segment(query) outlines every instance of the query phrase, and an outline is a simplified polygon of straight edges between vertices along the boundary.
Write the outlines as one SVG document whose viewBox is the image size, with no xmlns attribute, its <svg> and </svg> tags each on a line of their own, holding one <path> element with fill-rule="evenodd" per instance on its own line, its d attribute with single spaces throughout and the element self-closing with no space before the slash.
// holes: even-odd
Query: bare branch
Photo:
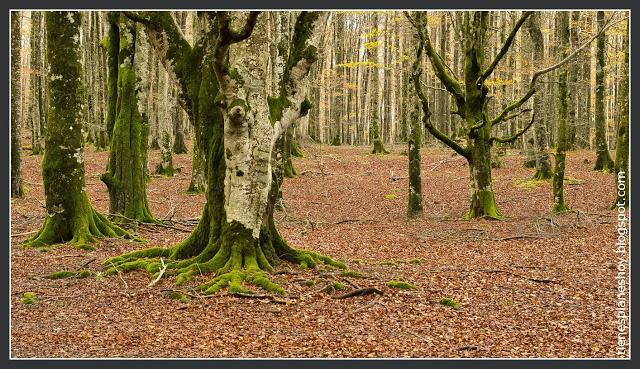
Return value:
<svg viewBox="0 0 640 369">
<path fill-rule="evenodd" d="M 520 107 L 534 95 L 536 91 L 535 86 L 537 79 L 541 76 L 554 70 L 559 68 L 568 62 L 585 48 L 592 42 L 604 31 L 614 25 L 626 19 L 627 18 L 623 18 L 614 22 L 610 22 L 614 15 L 612 15 L 607 24 L 587 41 L 578 48 L 569 54 L 568 56 L 557 63 L 546 68 L 536 71 L 532 76 L 529 89 L 523 97 L 504 108 L 500 114 L 495 119 L 491 120 L 492 126 L 504 120 L 510 112 Z"/>
<path fill-rule="evenodd" d="M 405 16 L 415 29 L 424 47 L 424 49 L 432 65 L 436 75 L 444 85 L 447 90 L 455 97 L 457 105 L 462 106 L 464 103 L 465 99 L 463 90 L 458 81 L 451 75 L 447 72 L 447 68 L 443 60 L 440 56 L 433 48 L 428 33 L 423 31 L 423 27 L 418 25 L 416 21 L 409 13 L 405 11 Z"/>
<path fill-rule="evenodd" d="M 558 68 L 564 65 L 579 53 L 596 39 L 599 35 L 612 26 L 618 23 L 627 19 L 628 18 L 623 18 L 614 22 L 610 22 L 614 15 L 612 15 L 606 25 L 587 41 L 583 44 L 577 49 L 572 52 L 565 58 L 553 65 L 538 71 L 533 74 L 532 79 L 530 83 L 530 89 L 534 88 L 536 80 L 541 76 Z"/>
<path fill-rule="evenodd" d="M 427 98 L 423 92 L 420 77 L 422 73 L 420 62 L 422 58 L 422 53 L 426 43 L 425 37 L 419 37 L 420 39 L 416 52 L 416 58 L 413 64 L 413 71 L 411 77 L 423 110 L 423 122 L 426 128 L 432 135 L 462 156 L 468 158 L 469 154 L 468 150 L 459 145 L 448 136 L 439 130 L 431 123 L 430 119 L 431 113 L 429 109 Z M 420 34 L 420 28 L 416 22 L 405 12 L 405 14 L 413 23 L 417 33 Z M 419 18 L 417 22 L 422 23 Z"/>
<path fill-rule="evenodd" d="M 491 137 L 490 141 L 495 141 L 501 143 L 508 143 L 514 141 L 519 137 L 523 135 L 532 125 L 534 122 L 535 118 L 535 114 L 536 113 L 532 114 L 531 120 L 526 127 L 525 127 L 520 131 L 512 136 L 504 138 L 492 137 Z"/>
<path fill-rule="evenodd" d="M 519 20 L 517 21 L 508 37 L 507 38 L 501 49 L 487 69 L 483 73 L 479 78 L 476 83 L 477 85 L 481 85 L 492 73 L 502 59 L 508 51 L 517 33 L 529 16 L 533 14 L 532 10 L 523 13 Z"/>
</svg>

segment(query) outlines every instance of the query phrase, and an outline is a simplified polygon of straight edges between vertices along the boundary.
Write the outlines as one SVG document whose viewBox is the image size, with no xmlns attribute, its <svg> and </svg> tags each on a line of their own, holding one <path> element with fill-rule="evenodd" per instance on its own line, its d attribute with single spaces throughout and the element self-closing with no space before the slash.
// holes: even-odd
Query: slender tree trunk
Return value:
<svg viewBox="0 0 640 369">
<path fill-rule="evenodd" d="M 124 216 L 126 220 L 131 219 L 150 223 L 155 221 L 149 208 L 146 193 L 146 178 L 144 168 L 147 160 L 146 153 L 148 126 L 147 116 L 139 110 L 146 100 L 144 94 L 148 90 L 141 85 L 143 79 L 137 77 L 136 65 L 140 64 L 138 53 L 139 38 L 136 24 L 121 16 L 117 23 L 119 38 L 109 39 L 109 42 L 117 43 L 119 51 L 118 62 L 117 104 L 116 121 L 113 128 L 107 172 L 102 175 L 101 179 L 107 185 L 110 201 L 110 213 Z"/>
<path fill-rule="evenodd" d="M 40 141 L 41 114 L 42 108 L 40 105 L 42 102 L 41 95 L 42 51 L 41 24 L 42 13 L 37 11 L 31 11 L 31 34 L 30 38 L 31 44 L 30 90 L 29 113 L 29 117 L 31 125 L 32 154 L 37 155 L 42 153 L 42 149 Z"/>
<path fill-rule="evenodd" d="M 373 75 L 372 84 L 371 89 L 372 87 L 371 110 L 372 133 L 373 147 L 372 153 L 385 155 L 389 153 L 384 147 L 380 134 L 380 125 L 381 121 L 380 114 L 383 88 L 382 90 L 380 74 L 382 70 L 380 65 L 385 62 L 379 60 L 380 54 L 381 54 L 380 50 L 382 47 L 379 34 L 379 26 L 378 15 L 374 13 L 373 17 L 373 21 L 376 37 L 372 45 L 369 46 L 367 50 L 368 54 L 368 61 L 372 62 L 371 71 Z"/>
<path fill-rule="evenodd" d="M 81 19 L 79 12 L 46 12 L 48 74 L 50 91 L 49 114 L 44 156 L 42 166 L 46 208 L 47 214 L 43 226 L 35 236 L 26 242 L 26 245 L 36 247 L 69 241 L 78 248 L 93 249 L 90 244 L 100 237 L 129 236 L 125 231 L 112 224 L 103 216 L 95 211 L 91 205 L 86 192 L 84 158 L 83 120 L 81 114 L 83 101 L 81 92 L 82 70 L 80 61 L 81 55 L 79 40 Z"/>
<path fill-rule="evenodd" d="M 616 156 L 614 168 L 615 173 L 616 201 L 613 207 L 622 207 L 629 208 L 629 197 L 631 190 L 629 186 L 629 72 L 629 52 L 628 23 L 623 37 L 624 59 L 622 66 L 623 77 L 618 98 L 620 109 L 620 119 L 617 132 L 616 152 Z"/>
<path fill-rule="evenodd" d="M 409 184 L 407 215 L 410 219 L 421 215 L 423 210 L 422 201 L 422 195 L 421 162 L 420 149 L 422 141 L 422 127 L 420 119 L 420 106 L 418 101 L 416 100 L 409 118 L 409 131 L 407 137 L 408 144 Z M 422 47 L 416 46 L 416 58 L 413 65 L 413 77 L 419 79 L 420 64 L 422 63 Z M 422 106 L 426 116 L 422 119 L 428 120 L 430 115 L 429 111 L 428 102 L 423 101 Z M 414 36 L 414 43 L 419 46 L 419 40 L 417 36 Z"/>
<path fill-rule="evenodd" d="M 533 107 L 536 118 L 534 125 L 534 137 L 536 149 L 536 171 L 534 175 L 534 179 L 542 180 L 552 178 L 552 173 L 547 144 L 547 128 L 545 122 L 545 110 L 543 104 L 544 96 L 540 94 L 536 94 L 533 98 Z M 544 41 L 542 33 L 540 29 L 540 13 L 534 13 L 530 18 L 528 22 L 528 29 L 529 35 L 532 41 L 533 49 L 533 61 L 539 61 L 544 60 Z"/>
<path fill-rule="evenodd" d="M 567 83 L 568 77 L 568 73 L 566 69 L 559 70 L 559 78 L 558 91 L 559 95 L 558 106 L 558 116 L 556 140 L 555 165 L 553 181 L 553 191 L 554 201 L 553 212 L 563 212 L 569 210 L 564 199 L 563 185 L 564 183 L 567 139 L 568 100 L 569 96 Z M 558 36 L 556 40 L 561 50 L 560 54 L 562 58 L 568 56 L 569 34 L 569 13 L 565 11 L 557 12 L 558 21 L 556 29 Z"/>
<path fill-rule="evenodd" d="M 20 114 L 21 80 L 22 75 L 21 70 L 21 15 L 20 11 L 12 11 L 11 13 L 11 197 L 21 197 L 24 193 L 22 181 L 21 164 L 21 133 L 20 124 L 21 118 Z"/>
<path fill-rule="evenodd" d="M 605 98 L 604 94 L 605 90 L 605 46 L 606 36 L 604 31 L 597 37 L 596 76 L 595 108 L 596 146 L 596 160 L 594 170 L 613 171 L 614 164 L 611 158 L 608 147 L 606 135 L 606 129 L 607 125 L 605 111 Z M 597 19 L 598 29 L 603 29 L 605 22 L 604 15 L 604 11 L 597 11 Z"/>
</svg>

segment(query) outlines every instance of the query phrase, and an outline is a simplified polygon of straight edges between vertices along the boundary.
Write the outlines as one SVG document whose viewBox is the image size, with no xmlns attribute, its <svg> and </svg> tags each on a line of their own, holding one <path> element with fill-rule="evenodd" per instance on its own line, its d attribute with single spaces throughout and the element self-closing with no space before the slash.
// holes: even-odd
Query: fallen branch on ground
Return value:
<svg viewBox="0 0 640 369">
<path fill-rule="evenodd" d="M 337 299 L 344 299 L 353 297 L 358 296 L 363 296 L 371 294 L 376 294 L 383 295 L 383 292 L 376 288 L 372 287 L 365 287 L 367 288 L 362 288 L 354 290 L 338 296 L 335 296 L 332 298 Z"/>
</svg>

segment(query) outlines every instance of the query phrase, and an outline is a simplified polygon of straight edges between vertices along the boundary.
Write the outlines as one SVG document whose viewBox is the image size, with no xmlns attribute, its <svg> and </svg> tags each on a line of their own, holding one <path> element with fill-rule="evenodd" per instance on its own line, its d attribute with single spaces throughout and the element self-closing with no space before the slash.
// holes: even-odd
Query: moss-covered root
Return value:
<svg viewBox="0 0 640 369">
<path fill-rule="evenodd" d="M 319 264 L 324 264 L 336 268 L 346 270 L 347 268 L 346 264 L 339 261 L 336 261 L 329 257 L 315 252 L 304 250 L 300 250 L 293 248 L 281 237 L 277 235 L 274 241 L 274 248 L 276 253 L 280 259 L 294 263 L 299 265 L 303 268 L 314 268 Z"/>
<path fill-rule="evenodd" d="M 79 214 L 69 221 L 60 216 L 47 216 L 41 229 L 34 236 L 23 243 L 24 247 L 44 247 L 44 246 L 67 242 L 77 248 L 88 250 L 95 250 L 94 244 L 101 238 L 106 237 L 119 237 L 138 240 L 129 233 L 111 222 L 92 208 L 87 215 Z"/>
<path fill-rule="evenodd" d="M 463 218 L 467 220 L 478 218 L 482 218 L 500 220 L 505 218 L 498 209 L 493 191 L 487 190 L 475 190 L 472 196 L 471 203 L 469 210 Z"/>
<path fill-rule="evenodd" d="M 374 145 L 372 152 L 374 154 L 378 154 L 382 155 L 389 154 L 389 151 L 386 150 L 383 145 L 382 141 L 379 139 L 375 139 L 373 143 Z"/>
</svg>

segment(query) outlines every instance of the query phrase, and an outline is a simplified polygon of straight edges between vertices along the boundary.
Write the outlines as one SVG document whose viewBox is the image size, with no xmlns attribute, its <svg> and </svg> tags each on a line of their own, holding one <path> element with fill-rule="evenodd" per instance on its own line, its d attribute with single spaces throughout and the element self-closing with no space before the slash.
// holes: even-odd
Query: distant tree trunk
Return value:
<svg viewBox="0 0 640 369">
<path fill-rule="evenodd" d="M 117 107 L 115 124 L 113 128 L 107 172 L 102 175 L 101 179 L 107 185 L 110 201 L 110 213 L 124 216 L 129 219 L 145 222 L 155 222 L 150 210 L 146 194 L 146 179 L 144 167 L 147 160 L 146 153 L 148 126 L 147 116 L 139 110 L 145 100 L 144 94 L 147 90 L 141 86 L 142 78 L 137 77 L 136 65 L 140 63 L 139 58 L 136 54 L 140 52 L 138 48 L 139 39 L 136 24 L 122 16 L 112 15 L 109 22 L 117 22 L 119 38 L 110 38 L 108 42 L 118 44 L 119 53 L 118 60 Z M 111 45 L 108 49 L 116 49 Z"/>
<path fill-rule="evenodd" d="M 558 99 L 558 116 L 556 140 L 555 165 L 553 180 L 554 212 L 563 212 L 569 209 L 565 202 L 563 188 L 564 182 L 567 139 L 568 100 L 570 95 L 567 87 L 568 73 L 566 69 L 559 70 Z M 561 58 L 565 58 L 568 54 L 569 36 L 569 13 L 565 11 L 555 13 L 558 18 L 556 30 L 557 34 L 556 42 L 559 47 Z"/>
<path fill-rule="evenodd" d="M 620 91 L 618 97 L 618 101 L 620 108 L 620 119 L 617 132 L 616 152 L 616 156 L 614 168 L 615 174 L 616 202 L 613 207 L 622 207 L 629 208 L 629 197 L 631 190 L 629 186 L 629 165 L 628 161 L 629 149 L 629 56 L 629 46 L 628 31 L 629 25 L 627 20 L 627 27 L 623 36 L 624 58 L 622 65 L 622 70 L 623 76 Z M 620 188 L 620 182 L 624 183 L 624 189 Z"/>
<path fill-rule="evenodd" d="M 42 121 L 42 83 L 42 40 L 41 36 L 42 22 L 42 13 L 37 11 L 31 11 L 31 57 L 30 80 L 30 90 L 29 113 L 29 117 L 31 124 L 32 154 L 37 155 L 42 153 L 42 149 L 40 141 L 40 136 Z"/>
<path fill-rule="evenodd" d="M 579 61 L 577 58 L 570 62 L 568 68 L 568 93 L 567 97 L 568 101 L 567 136 L 567 150 L 574 150 L 576 143 L 577 121 L 577 105 L 578 87 Z M 571 14 L 570 39 L 570 49 L 576 49 L 579 45 L 578 23 L 580 19 L 580 11 L 572 11 Z"/>
<path fill-rule="evenodd" d="M 597 38 L 596 77 L 595 116 L 596 138 L 596 160 L 594 170 L 613 171 L 614 164 L 611 158 L 608 147 L 606 135 L 606 129 L 607 125 L 605 111 L 605 47 L 606 35 L 603 31 Z M 598 29 L 602 29 L 605 26 L 604 11 L 597 11 L 597 19 Z"/>
<path fill-rule="evenodd" d="M 26 242 L 27 246 L 37 247 L 69 241 L 76 247 L 87 249 L 94 249 L 90 244 L 99 237 L 129 236 L 126 232 L 113 224 L 92 208 L 87 195 L 85 180 L 83 123 L 81 105 L 83 104 L 81 83 L 82 77 L 80 42 L 80 30 L 81 20 L 79 12 L 59 12 L 47 11 L 45 15 L 47 34 L 47 53 L 50 96 L 48 125 L 42 166 L 46 208 L 46 216 L 44 224 L 38 233 Z"/>
<path fill-rule="evenodd" d="M 20 122 L 21 118 L 20 114 L 21 80 L 21 12 L 12 10 L 11 15 L 11 197 L 21 197 L 24 193 L 22 181 L 21 166 L 21 137 Z"/>
<path fill-rule="evenodd" d="M 155 173 L 170 177 L 174 175 L 173 160 L 172 153 L 171 138 L 169 133 L 165 130 L 163 130 L 162 135 L 162 142 L 160 147 L 161 153 L 161 159 L 160 163 L 156 166 Z"/>
<path fill-rule="evenodd" d="M 533 99 L 533 108 L 537 119 L 534 124 L 534 135 L 536 150 L 536 172 L 533 177 L 540 180 L 552 178 L 551 163 L 550 164 L 547 142 L 547 128 L 544 120 L 546 115 L 543 104 L 544 96 L 540 94 L 536 94 Z M 540 14 L 534 13 L 530 18 L 528 22 L 528 30 L 533 46 L 533 61 L 540 61 L 544 59 L 544 41 L 542 33 L 540 29 Z"/>
<path fill-rule="evenodd" d="M 367 50 L 368 54 L 368 61 L 372 63 L 371 66 L 373 76 L 371 90 L 372 88 L 371 111 L 372 132 L 373 148 L 372 153 L 377 154 L 387 154 L 389 153 L 384 147 L 380 134 L 380 122 L 381 124 L 380 114 L 382 97 L 382 93 L 380 73 L 381 69 L 380 65 L 385 62 L 379 60 L 381 45 L 379 33 L 380 32 L 378 18 L 377 14 L 373 14 L 373 22 L 376 36 L 376 40 L 373 45 L 369 46 Z"/>
</svg>

